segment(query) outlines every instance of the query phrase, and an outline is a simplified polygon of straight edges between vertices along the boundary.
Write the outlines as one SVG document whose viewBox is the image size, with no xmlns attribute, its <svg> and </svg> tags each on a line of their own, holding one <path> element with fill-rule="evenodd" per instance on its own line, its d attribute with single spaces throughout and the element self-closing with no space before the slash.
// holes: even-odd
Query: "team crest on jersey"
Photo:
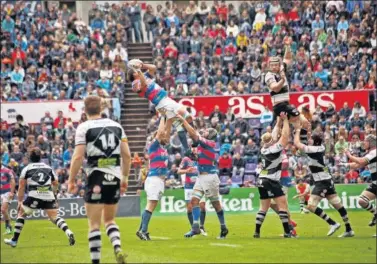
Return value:
<svg viewBox="0 0 377 264">
<path fill-rule="evenodd" d="M 101 187 L 97 185 L 95 187 L 94 185 L 93 192 L 93 193 L 97 194 L 101 193 Z"/>
</svg>

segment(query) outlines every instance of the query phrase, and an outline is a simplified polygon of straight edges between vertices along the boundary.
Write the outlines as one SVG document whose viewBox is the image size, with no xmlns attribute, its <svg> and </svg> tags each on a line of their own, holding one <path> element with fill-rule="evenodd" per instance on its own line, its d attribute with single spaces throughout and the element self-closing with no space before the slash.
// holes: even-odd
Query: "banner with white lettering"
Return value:
<svg viewBox="0 0 377 264">
<path fill-rule="evenodd" d="M 58 213 L 61 217 L 66 218 L 86 218 L 86 212 L 84 204 L 84 200 L 81 198 L 74 198 L 72 199 L 62 199 L 58 200 L 58 207 L 59 205 Z M 125 196 L 120 199 L 118 208 L 117 217 L 125 217 L 140 216 L 140 196 Z M 9 214 L 12 220 L 16 220 L 17 216 L 17 202 L 15 199 L 10 205 Z M 47 214 L 41 210 L 35 210 L 32 215 L 31 215 L 26 218 L 31 219 L 43 219 L 47 218 Z M 3 220 L 2 215 L 1 218 Z"/>
<path fill-rule="evenodd" d="M 65 101 L 32 101 L 10 102 L 1 102 L 1 117 L 3 121 L 7 121 L 9 123 L 16 123 L 16 115 L 22 115 L 26 123 L 31 123 L 35 124 L 40 123 L 41 118 L 45 115 L 45 112 L 49 111 L 52 117 L 56 117 L 58 112 L 59 111 L 63 111 L 63 115 L 67 118 L 71 118 L 73 122 L 78 122 L 80 119 L 84 109 L 84 102 L 81 100 L 69 100 Z"/>
<path fill-rule="evenodd" d="M 248 118 L 258 118 L 264 110 L 265 106 L 267 106 L 272 110 L 271 96 L 265 92 L 260 94 L 254 94 L 234 96 L 218 96 L 200 97 L 202 96 L 175 98 L 178 102 L 190 107 L 194 116 L 200 111 L 203 111 L 205 116 L 209 116 L 213 111 L 215 106 L 218 105 L 221 111 L 225 113 L 229 107 L 233 109 L 233 114 Z M 368 112 L 369 108 L 369 90 L 360 90 L 358 91 L 330 91 L 298 93 L 290 93 L 290 103 L 294 105 L 301 111 L 303 107 L 307 107 L 313 112 L 318 105 L 325 111 L 330 104 L 338 111 L 343 107 L 344 102 L 348 102 L 349 107 L 352 108 L 355 102 L 359 102 Z"/>
<path fill-rule="evenodd" d="M 260 202 L 258 188 L 232 188 L 228 194 L 219 197 L 225 212 L 234 214 L 247 213 L 255 213 L 258 211 Z M 186 203 L 183 189 L 179 190 L 175 189 L 176 190 L 166 190 L 153 213 L 154 216 L 185 214 L 186 212 Z M 363 210 L 358 203 L 358 198 L 360 194 L 367 186 L 366 184 L 337 184 L 336 187 L 337 192 L 341 199 L 342 203 L 347 210 Z M 297 194 L 296 189 L 293 187 L 288 190 L 288 198 L 289 210 L 292 212 L 300 212 L 300 203 L 298 199 L 292 199 Z M 320 202 L 319 206 L 325 210 L 335 210 L 326 199 L 325 199 Z M 140 202 L 141 202 L 140 207 L 145 208 L 147 202 L 147 198 L 145 192 L 142 192 Z M 211 213 L 215 211 L 209 200 L 207 198 L 206 205 L 206 210 Z"/>
</svg>

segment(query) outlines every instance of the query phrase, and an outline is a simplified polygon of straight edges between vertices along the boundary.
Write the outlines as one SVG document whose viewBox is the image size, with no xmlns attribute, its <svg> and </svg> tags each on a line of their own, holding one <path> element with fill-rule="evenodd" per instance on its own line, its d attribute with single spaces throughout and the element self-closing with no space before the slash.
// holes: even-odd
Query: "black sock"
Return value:
<svg viewBox="0 0 377 264">
<path fill-rule="evenodd" d="M 88 240 L 89 240 L 90 256 L 93 264 L 98 264 L 100 263 L 101 251 L 102 242 L 101 241 L 101 235 L 100 230 L 93 230 L 89 233 Z"/>
<path fill-rule="evenodd" d="M 204 227 L 205 220 L 206 216 L 206 211 L 201 211 L 200 216 L 200 227 Z"/>
<path fill-rule="evenodd" d="M 286 234 L 290 233 L 291 230 L 289 226 L 289 220 L 288 213 L 285 211 L 279 211 L 279 216 L 281 220 L 283 225 L 284 231 Z"/>
<path fill-rule="evenodd" d="M 308 140 L 307 134 L 307 130 L 302 128 L 300 131 L 300 140 L 303 144 L 307 144 Z"/>
<path fill-rule="evenodd" d="M 308 205 L 308 201 L 306 201 L 303 203 L 307 206 Z"/>
<path fill-rule="evenodd" d="M 190 226 L 194 225 L 193 224 L 193 213 L 191 212 L 187 212 L 187 216 L 190 223 Z"/>
<path fill-rule="evenodd" d="M 336 224 L 335 221 L 332 220 L 321 208 L 317 207 L 314 213 L 318 216 L 325 220 L 329 225 L 334 225 Z"/>
<path fill-rule="evenodd" d="M 61 230 L 67 234 L 67 232 L 65 231 L 69 230 L 68 226 L 63 218 L 59 217 L 58 216 L 54 222 Z"/>
<path fill-rule="evenodd" d="M 262 211 L 259 211 L 256 216 L 256 224 L 255 233 L 260 233 L 260 230 L 266 216 L 266 212 Z"/>
<path fill-rule="evenodd" d="M 109 237 L 112 244 L 115 252 L 119 251 L 121 247 L 121 243 L 120 236 L 119 227 L 115 224 L 111 224 L 106 227 L 106 232 L 108 236 Z"/>
<path fill-rule="evenodd" d="M 345 224 L 346 230 L 346 232 L 348 232 L 352 231 L 351 224 L 350 226 L 349 220 L 346 209 L 342 206 L 338 211 L 342 218 Z"/>
<path fill-rule="evenodd" d="M 300 202 L 300 210 L 303 211 L 304 207 L 305 203 L 304 205 L 304 202 Z"/>
<path fill-rule="evenodd" d="M 16 219 L 14 234 L 12 240 L 17 242 L 21 233 L 23 227 L 25 223 L 25 219 L 20 217 Z"/>
<path fill-rule="evenodd" d="M 12 229 L 12 226 L 10 224 L 10 220 L 5 220 L 5 227 L 8 228 Z"/>
</svg>

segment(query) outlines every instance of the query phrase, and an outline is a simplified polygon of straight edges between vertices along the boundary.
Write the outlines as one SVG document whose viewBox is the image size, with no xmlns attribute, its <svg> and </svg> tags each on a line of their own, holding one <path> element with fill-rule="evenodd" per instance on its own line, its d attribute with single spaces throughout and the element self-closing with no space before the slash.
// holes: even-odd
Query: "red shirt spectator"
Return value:
<svg viewBox="0 0 377 264">
<path fill-rule="evenodd" d="M 359 137 L 360 141 L 363 141 L 364 139 L 364 132 L 360 131 L 354 132 L 356 131 L 351 131 L 348 136 L 348 142 L 351 142 L 352 140 L 353 135 L 357 135 Z"/>
<path fill-rule="evenodd" d="M 277 14 L 276 12 L 275 19 L 275 23 L 280 23 L 287 20 L 287 17 L 281 9 Z"/>
<path fill-rule="evenodd" d="M 345 178 L 348 182 L 349 183 L 357 183 L 357 178 L 359 177 L 359 173 L 356 171 L 351 169 L 347 174 L 346 172 Z"/>
<path fill-rule="evenodd" d="M 12 56 L 12 64 L 16 63 L 18 59 L 19 60 L 23 60 L 22 61 L 26 62 L 26 54 L 25 52 L 20 49 L 22 48 L 17 47 L 12 53 L 11 58 Z"/>
<path fill-rule="evenodd" d="M 226 3 L 222 3 L 220 7 L 217 8 L 217 14 L 218 16 L 222 16 L 224 20 L 227 20 L 228 10 L 227 5 L 226 7 Z"/>
<path fill-rule="evenodd" d="M 58 111 L 58 117 L 55 118 L 54 123 L 54 128 L 58 128 L 59 123 L 62 122 L 63 122 L 63 126 L 64 128 L 67 122 L 67 118 L 63 117 L 63 113 L 62 111 Z"/>
<path fill-rule="evenodd" d="M 219 159 L 219 169 L 230 169 L 232 166 L 232 158 L 226 153 L 224 153 Z"/>
<path fill-rule="evenodd" d="M 289 21 L 299 21 L 300 19 L 298 11 L 296 7 L 294 7 L 288 12 L 287 17 Z"/>
<path fill-rule="evenodd" d="M 164 58 L 170 57 L 168 56 L 170 55 L 168 54 L 173 53 L 173 56 L 176 60 L 178 57 L 178 51 L 176 47 L 175 47 L 173 42 L 171 41 L 167 47 L 165 48 L 164 53 Z"/>
<path fill-rule="evenodd" d="M 237 52 L 237 48 L 231 43 L 225 48 L 225 52 L 229 51 L 231 54 L 236 54 Z"/>
</svg>

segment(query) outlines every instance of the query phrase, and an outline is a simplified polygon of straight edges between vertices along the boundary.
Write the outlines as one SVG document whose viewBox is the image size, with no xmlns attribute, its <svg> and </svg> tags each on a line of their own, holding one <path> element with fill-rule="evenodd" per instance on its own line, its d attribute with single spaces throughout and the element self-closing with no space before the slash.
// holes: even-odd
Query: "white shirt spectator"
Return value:
<svg viewBox="0 0 377 264">
<path fill-rule="evenodd" d="M 121 57 L 122 61 L 128 61 L 128 54 L 125 48 L 122 47 L 121 44 L 118 43 L 112 53 L 113 53 L 113 59 L 112 59 L 113 61 L 118 54 Z"/>
<path fill-rule="evenodd" d="M 360 119 L 361 118 L 365 118 L 366 116 L 366 111 L 365 109 L 361 104 L 360 108 L 353 107 L 351 117 L 350 115 L 350 119 L 352 119 L 356 113 L 359 114 Z"/>
<path fill-rule="evenodd" d="M 236 25 L 231 26 L 229 25 L 226 30 L 226 33 L 228 37 L 230 34 L 230 32 L 233 32 L 233 36 L 237 36 L 239 32 L 239 27 Z"/>
</svg>

